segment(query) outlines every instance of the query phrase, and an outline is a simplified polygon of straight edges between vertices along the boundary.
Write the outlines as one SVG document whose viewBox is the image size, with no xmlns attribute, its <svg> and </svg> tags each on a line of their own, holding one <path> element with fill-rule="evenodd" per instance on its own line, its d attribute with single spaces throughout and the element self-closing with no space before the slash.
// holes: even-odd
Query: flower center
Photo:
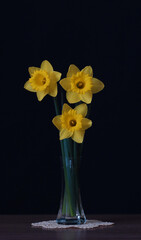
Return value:
<svg viewBox="0 0 141 240">
<path fill-rule="evenodd" d="M 72 127 L 76 126 L 76 120 L 70 120 L 70 126 L 72 126 Z"/>
<path fill-rule="evenodd" d="M 79 94 L 83 94 L 88 91 L 91 90 L 92 86 L 92 77 L 87 74 L 85 74 L 85 73 L 81 71 L 82 72 L 75 73 L 77 74 L 72 75 L 70 81 L 71 79 L 71 91 L 74 92 L 78 93 Z"/>
<path fill-rule="evenodd" d="M 37 91 L 42 91 L 46 89 L 49 85 L 50 83 L 50 79 L 48 73 L 45 71 L 40 69 L 39 71 L 35 71 L 33 75 L 29 80 L 33 89 Z"/>
<path fill-rule="evenodd" d="M 61 116 L 61 120 L 62 130 L 63 128 L 68 130 L 70 131 L 73 131 L 78 130 L 82 128 L 82 122 L 81 122 L 83 117 L 82 116 L 82 115 L 77 113 L 76 110 L 72 109 L 67 112 L 64 112 Z"/>
<path fill-rule="evenodd" d="M 80 83 L 79 81 L 76 85 L 79 89 L 83 89 L 84 87 L 84 83 L 80 81 Z"/>
<path fill-rule="evenodd" d="M 45 76 L 42 80 L 42 81 L 43 86 L 46 82 L 46 80 Z"/>
</svg>

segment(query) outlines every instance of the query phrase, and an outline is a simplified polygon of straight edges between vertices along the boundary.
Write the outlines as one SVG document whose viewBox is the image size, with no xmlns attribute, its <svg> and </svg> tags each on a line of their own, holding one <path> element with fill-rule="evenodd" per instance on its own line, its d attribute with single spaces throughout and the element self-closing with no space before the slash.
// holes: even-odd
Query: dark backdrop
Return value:
<svg viewBox="0 0 141 240">
<path fill-rule="evenodd" d="M 55 114 L 52 98 L 47 95 L 42 102 L 38 102 L 35 94 L 24 90 L 23 85 L 29 79 L 28 66 L 40 66 L 41 62 L 46 59 L 51 62 L 55 70 L 62 72 L 62 77 L 65 77 L 68 67 L 71 63 L 75 64 L 81 69 L 87 65 L 91 65 L 94 71 L 94 75 L 105 83 L 105 90 L 93 96 L 92 113 L 90 117 L 93 121 L 93 127 L 86 132 L 81 169 L 81 190 L 84 209 L 86 213 L 141 213 L 141 205 L 140 130 L 140 97 L 141 78 L 140 73 L 141 27 L 140 14 L 141 10 L 140 1 L 112 0 L 92 0 L 82 1 L 78 0 L 42 1 L 32 1 L 11 1 L 2 4 L 1 13 L 1 51 L 2 55 L 0 87 L 0 105 L 1 122 L 0 129 L 1 142 L 0 161 L 0 214 L 15 214 L 32 214 L 39 213 L 43 214 L 52 213 L 57 214 L 60 197 L 60 147 L 58 137 L 58 132 L 51 121 Z"/>
</svg>

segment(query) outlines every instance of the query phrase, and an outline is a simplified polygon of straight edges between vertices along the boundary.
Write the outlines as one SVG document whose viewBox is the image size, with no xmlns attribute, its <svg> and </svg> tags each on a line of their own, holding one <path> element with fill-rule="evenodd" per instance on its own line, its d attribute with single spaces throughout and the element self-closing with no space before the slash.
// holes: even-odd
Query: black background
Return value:
<svg viewBox="0 0 141 240">
<path fill-rule="evenodd" d="M 90 117 L 93 122 L 93 127 L 86 132 L 81 169 L 82 178 L 81 187 L 83 206 L 86 213 L 141 213 L 141 194 L 140 141 L 141 137 L 140 130 L 140 100 L 141 76 L 140 72 L 141 28 L 140 14 L 141 10 L 140 1 L 113 0 L 85 1 L 76 0 L 52 1 L 11 1 L 2 4 L 1 13 L 1 47 L 2 61 L 0 71 L 0 99 L 1 127 L 0 176 L 0 214 L 21 214 L 25 213 L 29 214 L 39 213 L 43 214 L 52 213 L 57 214 L 60 197 L 60 148 L 57 129 L 53 126 L 51 121 L 55 114 L 52 98 L 47 95 L 42 102 L 38 102 L 36 95 L 25 90 L 22 85 L 29 79 L 28 69 L 29 65 L 39 67 L 42 61 L 46 59 L 51 62 L 55 70 L 61 72 L 64 79 L 70 64 L 74 64 L 81 69 L 90 64 L 94 71 L 94 75 L 105 83 L 105 90 L 93 96 L 92 113 Z"/>
</svg>

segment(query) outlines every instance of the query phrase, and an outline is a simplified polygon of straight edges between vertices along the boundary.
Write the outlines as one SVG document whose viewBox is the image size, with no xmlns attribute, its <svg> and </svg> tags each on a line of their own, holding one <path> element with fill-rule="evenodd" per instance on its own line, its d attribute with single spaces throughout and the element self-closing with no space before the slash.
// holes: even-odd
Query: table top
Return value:
<svg viewBox="0 0 141 240">
<path fill-rule="evenodd" d="M 115 224 L 111 226 L 103 227 L 96 228 L 92 230 L 70 229 L 47 230 L 40 228 L 31 227 L 31 222 L 36 222 L 48 220 L 55 219 L 56 216 L 52 215 L 0 215 L 0 240 L 41 240 L 45 240 L 49 239 L 56 240 L 68 240 L 75 239 L 80 240 L 78 239 L 84 240 L 82 239 L 92 240 L 96 239 L 101 240 L 137 240 L 141 239 L 141 215 L 118 215 L 112 214 L 114 215 L 88 215 L 86 219 L 95 219 L 103 221 L 114 222 Z"/>
</svg>

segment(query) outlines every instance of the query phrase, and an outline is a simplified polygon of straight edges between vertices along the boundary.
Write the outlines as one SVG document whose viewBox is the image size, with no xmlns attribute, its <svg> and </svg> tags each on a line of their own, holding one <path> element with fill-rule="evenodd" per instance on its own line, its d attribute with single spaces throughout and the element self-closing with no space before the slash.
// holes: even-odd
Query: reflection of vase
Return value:
<svg viewBox="0 0 141 240">
<path fill-rule="evenodd" d="M 60 206 L 56 221 L 60 224 L 80 224 L 85 223 L 86 219 L 82 205 L 81 200 L 79 184 L 79 163 L 80 163 L 77 158 L 67 157 L 66 156 L 61 158 L 63 163 L 62 166 L 62 192 L 61 197 Z"/>
</svg>

